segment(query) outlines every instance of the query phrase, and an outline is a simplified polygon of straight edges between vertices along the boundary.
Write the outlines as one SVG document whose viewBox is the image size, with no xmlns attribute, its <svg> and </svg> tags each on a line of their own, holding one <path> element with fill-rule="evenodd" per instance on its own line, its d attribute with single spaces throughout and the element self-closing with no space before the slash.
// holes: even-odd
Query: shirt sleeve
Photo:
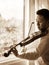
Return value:
<svg viewBox="0 0 49 65">
<path fill-rule="evenodd" d="M 37 51 L 33 52 L 29 52 L 18 55 L 16 56 L 23 59 L 32 60 L 36 60 L 39 56 L 39 55 Z"/>
</svg>

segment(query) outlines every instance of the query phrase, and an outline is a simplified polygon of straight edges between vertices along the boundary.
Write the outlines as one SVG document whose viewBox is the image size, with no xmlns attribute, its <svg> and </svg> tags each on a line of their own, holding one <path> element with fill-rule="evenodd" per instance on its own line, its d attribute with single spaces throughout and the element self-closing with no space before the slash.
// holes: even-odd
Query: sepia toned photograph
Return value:
<svg viewBox="0 0 49 65">
<path fill-rule="evenodd" d="M 49 0 L 0 0 L 0 65 L 49 65 Z"/>
</svg>

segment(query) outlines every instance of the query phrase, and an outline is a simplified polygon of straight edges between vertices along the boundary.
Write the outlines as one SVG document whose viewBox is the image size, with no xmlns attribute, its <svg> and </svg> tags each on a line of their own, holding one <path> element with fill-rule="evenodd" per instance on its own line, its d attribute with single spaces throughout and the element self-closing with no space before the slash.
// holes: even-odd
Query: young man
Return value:
<svg viewBox="0 0 49 65">
<path fill-rule="evenodd" d="M 24 54 L 19 55 L 17 50 L 14 48 L 13 47 L 12 53 L 13 51 L 14 55 L 20 58 L 31 60 L 35 60 L 39 58 L 40 57 L 42 57 L 42 62 L 38 61 L 40 62 L 40 65 L 49 65 L 49 10 L 45 9 L 41 9 L 37 11 L 37 17 L 36 22 L 37 20 L 37 25 L 40 31 L 48 30 L 48 32 L 45 36 L 41 37 L 41 40 L 39 45 L 37 49 L 36 47 L 36 51 L 34 52 L 22 53 Z"/>
</svg>

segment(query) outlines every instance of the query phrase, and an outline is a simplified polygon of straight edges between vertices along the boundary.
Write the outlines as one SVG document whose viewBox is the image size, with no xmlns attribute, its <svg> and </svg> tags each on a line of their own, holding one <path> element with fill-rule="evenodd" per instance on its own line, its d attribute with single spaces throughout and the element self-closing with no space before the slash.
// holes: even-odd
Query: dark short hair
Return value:
<svg viewBox="0 0 49 65">
<path fill-rule="evenodd" d="M 36 15 L 41 15 L 46 19 L 44 20 L 49 20 L 49 10 L 47 9 L 41 9 L 36 12 L 38 14 Z"/>
</svg>

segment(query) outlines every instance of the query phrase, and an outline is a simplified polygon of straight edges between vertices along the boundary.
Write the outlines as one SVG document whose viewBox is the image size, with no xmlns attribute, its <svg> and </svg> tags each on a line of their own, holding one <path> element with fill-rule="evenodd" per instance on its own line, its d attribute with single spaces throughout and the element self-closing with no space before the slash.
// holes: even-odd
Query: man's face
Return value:
<svg viewBox="0 0 49 65">
<path fill-rule="evenodd" d="M 46 22 L 45 24 L 46 21 L 43 16 L 39 15 L 37 15 L 37 20 L 36 18 L 37 24 L 37 25 L 40 31 L 41 29 L 41 31 L 45 29 L 46 29 Z"/>
</svg>

